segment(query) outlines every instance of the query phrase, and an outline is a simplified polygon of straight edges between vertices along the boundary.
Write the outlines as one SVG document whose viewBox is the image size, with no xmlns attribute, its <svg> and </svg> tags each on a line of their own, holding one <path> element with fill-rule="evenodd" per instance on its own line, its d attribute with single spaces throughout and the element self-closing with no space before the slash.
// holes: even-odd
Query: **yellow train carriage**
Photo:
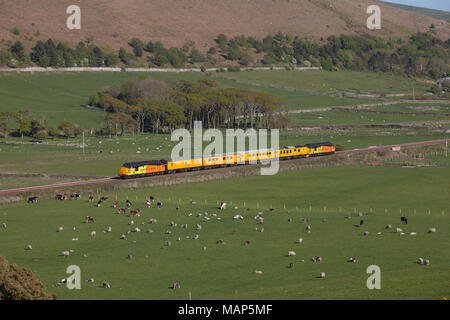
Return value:
<svg viewBox="0 0 450 320">
<path fill-rule="evenodd" d="M 257 163 L 263 160 L 273 159 L 275 156 L 276 152 L 272 149 L 262 149 L 260 150 L 256 150 L 250 151 L 243 153 L 245 163 Z"/>
<path fill-rule="evenodd" d="M 229 166 L 237 164 L 241 158 L 241 154 L 229 153 L 227 154 L 222 154 L 214 155 L 206 157 L 203 157 L 203 167 L 207 168 L 222 167 Z"/>
<path fill-rule="evenodd" d="M 200 169 L 202 166 L 202 158 L 193 158 L 179 159 L 174 161 L 172 160 L 167 160 L 167 170 L 172 172 L 181 171 L 185 171 L 189 169 L 189 170 Z"/>
</svg>

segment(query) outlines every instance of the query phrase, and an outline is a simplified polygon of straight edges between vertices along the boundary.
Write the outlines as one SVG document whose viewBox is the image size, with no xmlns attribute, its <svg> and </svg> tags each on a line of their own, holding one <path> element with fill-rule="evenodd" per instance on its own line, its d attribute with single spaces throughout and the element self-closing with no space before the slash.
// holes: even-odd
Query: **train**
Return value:
<svg viewBox="0 0 450 320">
<path fill-rule="evenodd" d="M 277 158 L 281 160 L 296 159 L 323 156 L 334 154 L 336 148 L 331 142 L 318 142 L 309 144 L 285 147 L 278 149 L 264 149 L 245 151 L 233 153 L 228 153 L 204 157 L 182 158 L 174 160 L 170 159 L 132 162 L 128 162 L 122 165 L 119 169 L 119 177 L 123 179 L 127 179 L 192 171 L 252 164 Z"/>
</svg>

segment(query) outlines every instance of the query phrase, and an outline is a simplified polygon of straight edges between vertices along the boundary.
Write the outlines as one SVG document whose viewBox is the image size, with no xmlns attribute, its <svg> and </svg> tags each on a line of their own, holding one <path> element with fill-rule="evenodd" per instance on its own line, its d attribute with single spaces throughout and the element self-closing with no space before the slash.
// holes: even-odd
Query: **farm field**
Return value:
<svg viewBox="0 0 450 320">
<path fill-rule="evenodd" d="M 438 115 L 430 114 L 409 114 L 379 113 L 359 111 L 357 112 L 349 110 L 333 110 L 331 111 L 326 111 L 295 114 L 290 115 L 292 124 L 295 125 L 361 125 L 382 124 L 387 124 L 404 123 L 422 121 L 433 121 L 446 120 L 450 122 L 450 116 L 443 114 Z"/>
<path fill-rule="evenodd" d="M 438 166 L 418 168 L 350 166 L 307 169 L 280 173 L 274 176 L 253 176 L 216 181 L 139 189 L 125 189 L 105 194 L 109 199 L 98 209 L 84 197 L 78 200 L 60 201 L 42 198 L 37 204 L 17 203 L 0 205 L 0 222 L 8 225 L 0 230 L 2 252 L 8 260 L 35 270 L 51 292 L 55 292 L 60 299 L 187 299 L 190 291 L 193 299 L 439 299 L 450 294 L 448 286 L 450 261 L 448 189 L 448 160 L 440 155 Z M 69 291 L 65 286 L 51 287 L 66 276 L 65 269 L 72 264 L 81 266 L 82 289 Z M 374 264 L 381 267 L 382 290 L 368 290 L 366 268 Z M 141 218 L 118 215 L 112 205 L 116 198 L 123 207 L 127 198 L 133 202 L 133 207 L 142 209 Z M 164 204 L 161 208 L 145 208 L 145 200 L 151 195 Z M 424 266 L 416 263 L 419 257 L 431 260 L 431 266 Z M 259 224 L 254 218 L 259 211 L 263 212 L 264 224 Z M 95 217 L 95 224 L 85 224 L 83 218 L 88 215 Z M 120 239 L 121 235 L 138 227 L 142 232 L 131 232 L 124 241 Z M 217 203 L 223 201 L 228 203 L 227 209 L 219 211 Z M 408 225 L 400 225 L 400 215 L 408 216 Z M 323 262 L 312 262 L 310 257 L 323 256 Z M 64 250 L 73 250 L 68 258 L 60 255 Z M 181 289 L 168 288 L 175 282 L 180 282 Z M 346 262 L 351 257 L 359 257 L 359 263 Z M 111 284 L 110 290 L 101 287 L 105 280 Z M 394 232 L 397 227 L 403 228 L 405 235 Z M 288 251 L 296 251 L 296 257 L 287 257 Z M 242 215 L 244 220 L 232 220 L 236 214 Z M 437 233 L 426 233 L 432 227 L 437 228 Z M 324 280 L 318 277 L 321 272 L 327 272 Z M 312 226 L 311 234 L 306 231 L 306 225 Z M 151 218 L 157 219 L 157 224 L 148 223 Z M 112 226 L 112 233 L 102 231 Z M 24 250 L 29 243 L 34 250 Z M 254 274 L 255 270 L 263 271 L 262 275 Z M 393 229 L 385 229 L 386 224 L 391 224 Z M 65 229 L 61 232 L 56 232 L 61 225 Z M 295 243 L 301 236 L 303 244 Z M 302 218 L 308 218 L 308 223 L 302 223 Z M 194 229 L 197 224 L 202 226 L 201 230 Z M 95 237 L 90 236 L 91 231 L 96 231 Z M 85 282 L 92 277 L 96 282 Z M 210 220 L 203 221 L 207 213 Z M 177 227 L 168 226 L 173 221 Z M 359 227 L 362 218 L 365 225 Z M 199 240 L 192 239 L 198 233 Z M 351 219 L 344 218 L 350 213 Z"/>
<path fill-rule="evenodd" d="M 31 109 L 38 119 L 47 121 L 52 125 L 56 125 L 65 119 L 77 123 L 86 129 L 104 127 L 104 114 L 99 110 L 85 108 L 89 97 L 101 89 L 129 79 L 133 79 L 143 76 L 159 79 L 175 78 L 195 82 L 206 76 L 204 74 L 194 73 L 143 73 L 89 72 L 87 73 L 52 73 L 18 74 L 12 73 L 0 74 L 0 108 L 4 111 L 13 111 L 27 109 Z M 313 93 L 292 92 L 284 90 L 251 85 L 241 84 L 229 80 L 213 78 L 226 86 L 262 91 L 274 94 L 284 99 L 287 103 L 286 109 L 290 110 L 314 108 L 341 105 L 351 105 L 375 102 L 379 100 L 346 97 L 343 102 L 341 97 L 336 97 Z M 260 77 L 260 73 L 255 71 L 241 72 L 242 74 L 258 74 L 258 81 L 263 82 L 266 76 Z M 279 75 L 268 71 L 273 77 L 284 76 L 284 72 L 280 71 Z M 406 80 L 399 79 L 399 84 Z M 321 73 L 314 75 L 320 78 Z M 327 72 L 328 76 L 334 73 Z M 305 72 L 292 72 L 296 74 Z M 399 90 L 403 87 L 399 85 Z"/>
<path fill-rule="evenodd" d="M 330 72 L 322 71 L 296 71 L 278 70 L 276 71 L 263 71 L 241 72 L 227 73 L 225 78 L 244 81 L 247 83 L 257 83 L 281 87 L 298 89 L 311 92 L 325 92 L 329 93 L 346 91 L 356 93 L 385 94 L 393 94 L 402 93 L 410 95 L 414 87 L 417 93 L 424 93 L 431 85 L 419 82 L 400 76 L 381 73 L 369 73 L 349 71 Z"/>
</svg>

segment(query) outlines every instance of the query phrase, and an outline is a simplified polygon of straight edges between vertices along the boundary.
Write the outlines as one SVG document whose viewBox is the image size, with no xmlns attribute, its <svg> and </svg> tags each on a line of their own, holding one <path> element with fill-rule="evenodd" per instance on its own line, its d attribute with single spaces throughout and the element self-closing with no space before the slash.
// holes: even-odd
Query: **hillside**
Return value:
<svg viewBox="0 0 450 320">
<path fill-rule="evenodd" d="M 0 40 L 31 40 L 52 38 L 73 43 L 89 39 L 98 45 L 109 46 L 116 49 L 127 44 L 131 38 L 136 37 L 146 40 L 161 41 L 164 45 L 180 47 L 189 40 L 194 40 L 197 48 L 205 50 L 210 47 L 218 34 L 223 33 L 228 36 L 244 35 L 261 38 L 279 31 L 315 39 L 326 38 L 333 34 L 347 34 L 370 33 L 374 35 L 386 37 L 402 37 L 418 31 L 426 32 L 431 24 L 436 25 L 436 36 L 446 39 L 450 33 L 450 26 L 448 22 L 392 7 L 378 2 L 382 10 L 382 31 L 369 31 L 365 26 L 367 17 L 366 8 L 375 1 L 357 0 L 229 0 L 225 2 L 217 0 L 98 0 L 94 2 L 85 0 L 75 1 L 82 9 L 81 30 L 67 30 L 66 25 L 68 3 L 57 0 L 16 0 L 13 5 L 8 0 L 0 0 Z M 10 32 L 14 27 L 21 31 L 19 35 Z"/>
<path fill-rule="evenodd" d="M 450 22 L 450 12 L 425 8 L 418 7 L 387 2 L 383 1 L 385 3 L 394 7 L 413 12 L 428 16 L 437 19 L 444 20 L 448 22 Z"/>
</svg>

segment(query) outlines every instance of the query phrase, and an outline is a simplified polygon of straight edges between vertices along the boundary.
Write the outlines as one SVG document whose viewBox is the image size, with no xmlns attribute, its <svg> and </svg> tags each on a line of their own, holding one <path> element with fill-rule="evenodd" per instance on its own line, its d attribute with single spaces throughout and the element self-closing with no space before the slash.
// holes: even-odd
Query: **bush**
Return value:
<svg viewBox="0 0 450 320">
<path fill-rule="evenodd" d="M 42 130 L 33 135 L 34 138 L 38 140 L 44 140 L 48 138 L 49 136 L 46 130 Z"/>
<path fill-rule="evenodd" d="M 230 72 L 239 72 L 240 70 L 240 68 L 236 66 L 231 66 L 226 69 Z"/>
<path fill-rule="evenodd" d="M 9 262 L 2 256 L 0 256 L 0 300 L 57 300 L 57 295 L 47 293 L 44 285 L 32 270 L 25 268 Z"/>
</svg>

